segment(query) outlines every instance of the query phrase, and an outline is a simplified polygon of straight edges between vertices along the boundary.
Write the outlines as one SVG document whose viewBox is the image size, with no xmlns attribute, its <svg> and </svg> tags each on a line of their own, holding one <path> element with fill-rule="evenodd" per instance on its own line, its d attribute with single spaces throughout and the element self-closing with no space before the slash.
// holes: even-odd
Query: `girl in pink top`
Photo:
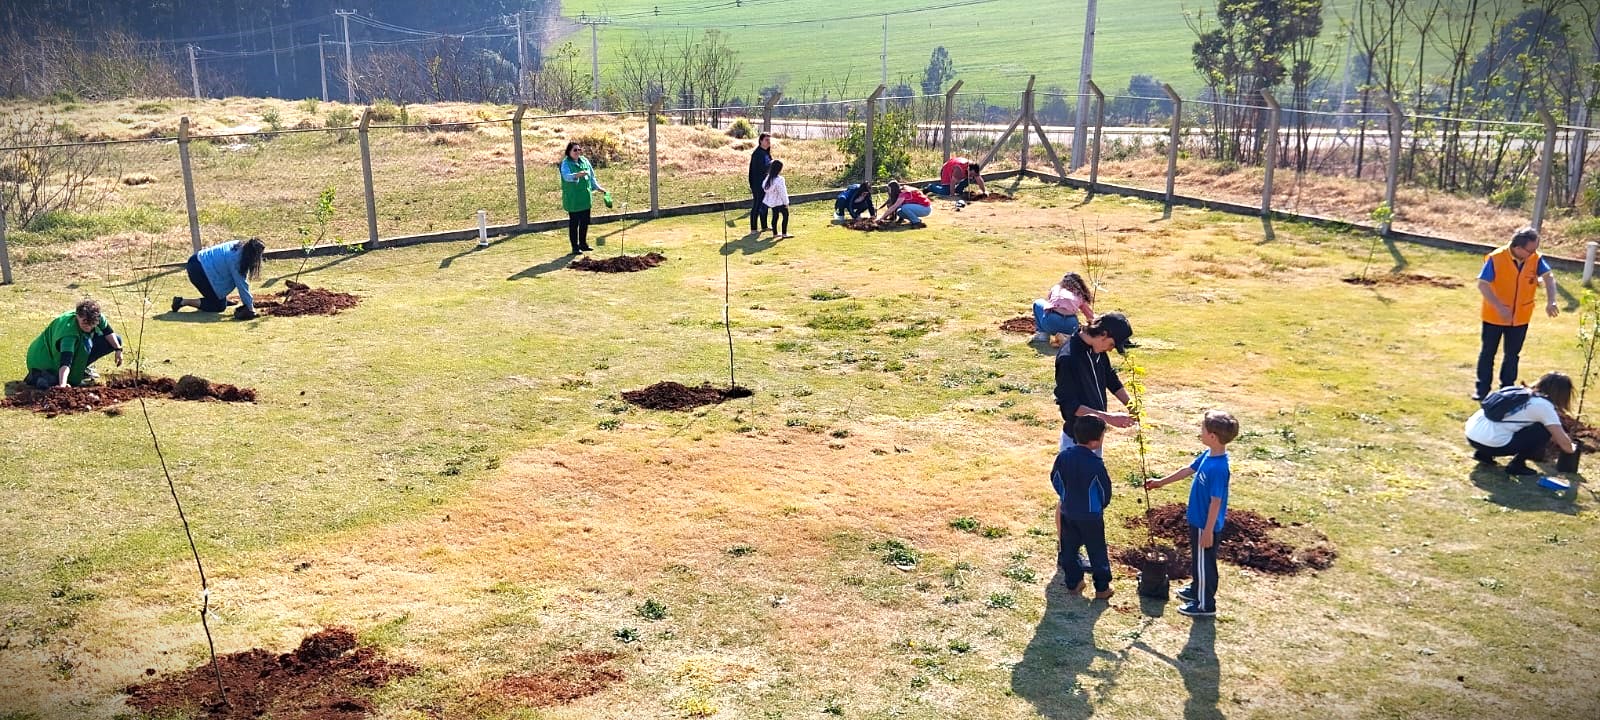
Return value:
<svg viewBox="0 0 1600 720">
<path fill-rule="evenodd" d="M 1077 314 L 1082 312 L 1085 323 L 1092 323 L 1095 317 L 1092 308 L 1093 296 L 1083 278 L 1076 273 L 1069 272 L 1062 277 L 1061 281 L 1050 288 L 1046 297 L 1035 301 L 1033 307 L 1036 330 L 1031 342 L 1039 342 L 1050 339 L 1052 345 L 1057 345 L 1055 338 L 1057 334 L 1070 336 L 1078 331 L 1080 324 Z"/>
</svg>

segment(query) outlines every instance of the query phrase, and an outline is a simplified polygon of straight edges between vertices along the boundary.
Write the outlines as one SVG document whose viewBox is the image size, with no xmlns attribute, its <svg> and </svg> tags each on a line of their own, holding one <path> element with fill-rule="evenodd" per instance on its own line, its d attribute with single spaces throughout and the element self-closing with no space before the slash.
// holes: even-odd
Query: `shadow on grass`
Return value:
<svg viewBox="0 0 1600 720">
<path fill-rule="evenodd" d="M 206 311 L 187 308 L 181 311 L 168 311 L 151 315 L 150 319 L 163 322 L 172 322 L 204 324 L 234 321 L 234 311 L 237 305 L 230 305 L 226 310 L 215 312 Z"/>
<path fill-rule="evenodd" d="M 535 278 L 565 268 L 573 262 L 578 256 L 569 252 L 554 259 L 528 268 L 512 275 L 506 279 L 512 281 L 523 279 Z"/>
<path fill-rule="evenodd" d="M 1134 644 L 1158 659 L 1171 665 L 1179 672 L 1188 695 L 1185 702 L 1183 716 L 1184 720 L 1219 720 L 1225 717 L 1219 707 L 1220 664 L 1215 651 L 1215 623 L 1213 618 L 1194 618 L 1187 641 L 1176 657 L 1168 657 L 1141 641 Z"/>
<path fill-rule="evenodd" d="M 1576 515 L 1578 511 L 1576 500 L 1579 485 L 1582 484 L 1582 476 L 1575 473 L 1568 474 L 1574 487 L 1566 491 L 1558 492 L 1543 488 L 1537 485 L 1539 475 L 1511 476 L 1499 465 L 1478 464 L 1471 472 L 1470 479 L 1473 484 L 1488 494 L 1487 501 L 1507 508 L 1524 511 L 1552 512 L 1568 515 Z"/>
<path fill-rule="evenodd" d="M 1390 269 L 1391 274 L 1401 272 L 1409 267 L 1409 262 L 1401 252 L 1395 240 L 1391 237 L 1385 237 L 1382 241 L 1386 249 L 1394 261 L 1394 266 Z"/>
<path fill-rule="evenodd" d="M 348 252 L 348 253 L 340 255 L 318 265 L 305 268 L 304 270 L 293 273 L 285 273 L 269 279 L 260 284 L 259 288 L 269 288 L 282 281 L 295 278 L 300 275 L 309 274 L 314 274 L 319 271 L 333 267 L 365 255 L 365 252 Z"/>
<path fill-rule="evenodd" d="M 1058 575 L 1046 586 L 1046 607 L 1040 622 L 1019 663 L 1014 667 L 1011 682 L 1012 692 L 1032 703 L 1040 716 L 1053 720 L 1075 720 L 1093 715 L 1093 706 L 1080 678 L 1090 674 L 1105 681 L 1102 692 L 1108 688 L 1121 655 L 1097 647 L 1094 636 L 1094 627 L 1109 605 L 1105 602 L 1090 602 L 1066 589 Z M 1110 670 L 1092 674 L 1090 667 L 1097 658 L 1114 663 Z"/>
<path fill-rule="evenodd" d="M 720 251 L 722 255 L 732 255 L 737 252 L 746 255 L 751 255 L 766 251 L 776 246 L 780 240 L 768 234 L 764 240 L 762 233 L 756 233 L 748 233 L 739 239 L 725 244 Z"/>
<path fill-rule="evenodd" d="M 167 276 L 182 273 L 186 273 L 186 267 L 178 266 L 180 267 L 169 268 L 153 273 L 132 278 L 120 283 L 106 285 L 105 287 L 118 289 L 127 288 L 138 288 L 141 284 L 148 283 L 152 283 L 156 280 Z"/>
</svg>

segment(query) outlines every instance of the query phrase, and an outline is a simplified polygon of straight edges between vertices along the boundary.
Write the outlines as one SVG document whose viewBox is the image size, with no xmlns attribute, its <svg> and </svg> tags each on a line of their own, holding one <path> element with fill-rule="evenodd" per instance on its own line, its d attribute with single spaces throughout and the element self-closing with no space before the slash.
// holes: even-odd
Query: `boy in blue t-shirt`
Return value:
<svg viewBox="0 0 1600 720">
<path fill-rule="evenodd" d="M 1083 548 L 1088 558 L 1096 592 L 1094 600 L 1109 599 L 1114 593 L 1110 587 L 1111 571 L 1105 536 L 1103 512 L 1111 500 L 1112 486 L 1105 466 L 1098 453 L 1107 424 L 1095 416 L 1080 416 L 1075 419 L 1072 429 L 1075 444 L 1059 453 L 1052 467 L 1051 480 L 1059 501 L 1058 518 L 1060 535 L 1057 564 L 1067 587 L 1079 595 L 1085 591 L 1084 570 L 1078 562 L 1079 547 Z"/>
<path fill-rule="evenodd" d="M 1216 559 L 1216 537 L 1223 529 L 1229 488 L 1230 472 L 1226 446 L 1239 435 L 1238 421 L 1226 411 L 1210 410 L 1205 413 L 1199 437 L 1208 450 L 1200 454 L 1191 465 L 1159 480 L 1146 480 L 1145 489 L 1155 489 L 1193 476 L 1186 516 L 1190 529 L 1190 543 L 1194 557 L 1194 579 L 1192 585 L 1177 592 L 1177 597 L 1185 602 L 1177 611 L 1188 616 L 1212 616 L 1216 614 L 1215 595 L 1218 578 Z"/>
</svg>

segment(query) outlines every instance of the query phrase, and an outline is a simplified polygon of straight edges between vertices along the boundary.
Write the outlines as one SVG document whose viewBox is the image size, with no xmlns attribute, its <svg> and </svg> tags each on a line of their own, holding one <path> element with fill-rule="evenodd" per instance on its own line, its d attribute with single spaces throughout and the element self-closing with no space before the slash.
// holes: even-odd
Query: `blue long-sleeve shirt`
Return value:
<svg viewBox="0 0 1600 720">
<path fill-rule="evenodd" d="M 1101 515 L 1111 500 L 1112 488 L 1109 476 L 1103 461 L 1093 450 L 1081 445 L 1075 445 L 1058 454 L 1052 467 L 1051 478 L 1052 484 L 1060 500 L 1062 515 Z"/>
<path fill-rule="evenodd" d="M 253 312 L 253 298 L 250 291 L 247 279 L 240 269 L 240 259 L 243 241 L 231 241 L 200 250 L 196 255 L 207 278 L 217 296 L 224 299 L 237 288 L 243 308 Z"/>
</svg>

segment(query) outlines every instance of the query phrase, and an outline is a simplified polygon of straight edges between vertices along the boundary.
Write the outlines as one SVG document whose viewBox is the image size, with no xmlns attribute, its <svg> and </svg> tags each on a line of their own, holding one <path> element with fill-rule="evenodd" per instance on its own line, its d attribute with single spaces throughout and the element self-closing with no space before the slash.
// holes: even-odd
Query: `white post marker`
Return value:
<svg viewBox="0 0 1600 720">
<path fill-rule="evenodd" d="M 489 242 L 487 232 L 487 215 L 486 210 L 481 209 L 476 212 L 478 227 L 478 240 L 477 247 L 484 248 L 489 246 Z"/>
<path fill-rule="evenodd" d="M 1593 280 L 1597 252 L 1597 248 L 1600 248 L 1600 243 L 1592 241 L 1586 244 L 1586 252 L 1583 272 L 1582 277 L 1582 284 L 1587 285 Z"/>
</svg>

